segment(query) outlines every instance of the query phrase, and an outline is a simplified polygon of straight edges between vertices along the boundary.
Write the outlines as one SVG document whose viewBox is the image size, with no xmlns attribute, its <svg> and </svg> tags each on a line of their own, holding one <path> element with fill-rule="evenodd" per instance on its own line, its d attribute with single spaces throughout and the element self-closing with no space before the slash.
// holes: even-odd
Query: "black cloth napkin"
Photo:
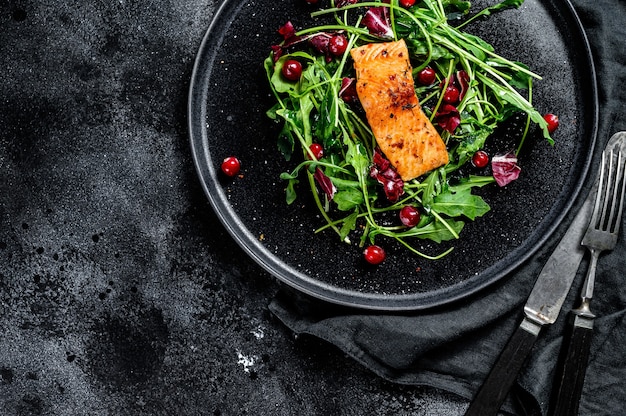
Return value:
<svg viewBox="0 0 626 416">
<path fill-rule="evenodd" d="M 373 372 L 388 380 L 402 384 L 432 386 L 471 399 L 481 384 L 510 336 L 521 321 L 523 306 L 539 272 L 581 205 L 591 186 L 589 179 L 572 210 L 555 234 L 529 261 L 501 282 L 466 300 L 438 309 L 408 314 L 375 313 L 331 305 L 284 288 L 270 304 L 270 310 L 295 333 L 317 337 L 335 345 Z M 592 308 L 597 316 L 591 352 L 580 410 L 581 415 L 617 415 L 626 412 L 626 240 L 624 233 L 626 222 L 624 217 L 621 236 L 616 249 L 601 256 L 598 268 L 596 289 Z M 626 3 L 622 0 L 572 0 L 591 44 L 597 75 L 600 109 L 600 121 L 594 163 L 590 176 L 595 178 L 600 152 L 611 135 L 626 128 Z M 503 409 L 514 414 L 545 414 L 548 409 L 556 363 L 570 316 L 569 311 L 576 303 L 588 261 L 585 257 L 557 322 L 542 331 Z"/>
</svg>

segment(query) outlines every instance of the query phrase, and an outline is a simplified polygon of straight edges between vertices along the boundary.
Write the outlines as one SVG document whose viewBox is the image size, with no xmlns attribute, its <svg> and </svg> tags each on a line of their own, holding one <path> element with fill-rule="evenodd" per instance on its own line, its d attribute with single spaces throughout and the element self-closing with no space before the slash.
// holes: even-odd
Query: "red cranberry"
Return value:
<svg viewBox="0 0 626 416">
<path fill-rule="evenodd" d="M 449 85 L 448 85 L 444 93 L 443 97 L 443 101 L 446 103 L 450 104 L 454 104 L 458 102 L 460 96 L 460 92 L 459 91 L 455 86 Z"/>
<path fill-rule="evenodd" d="M 295 60 L 287 60 L 284 64 L 282 68 L 282 73 L 285 78 L 290 81 L 295 81 L 299 80 L 302 73 L 302 65 L 299 61 Z"/>
<path fill-rule="evenodd" d="M 549 113 L 543 116 L 544 119 L 547 123 L 547 127 L 550 134 L 551 134 L 558 128 L 559 124 L 559 117 L 556 115 Z"/>
<path fill-rule="evenodd" d="M 344 54 L 347 48 L 348 44 L 348 40 L 344 35 L 340 34 L 334 34 L 330 39 L 328 45 L 329 50 L 333 56 L 340 56 Z"/>
<path fill-rule="evenodd" d="M 322 158 L 324 154 L 324 151 L 323 146 L 318 143 L 312 143 L 309 147 L 310 150 L 316 160 L 318 160 Z"/>
<path fill-rule="evenodd" d="M 228 176 L 232 177 L 238 174 L 240 170 L 240 166 L 241 166 L 240 162 L 237 158 L 233 156 L 229 156 L 223 160 L 221 167 L 222 172 Z"/>
<path fill-rule="evenodd" d="M 435 82 L 436 76 L 435 70 L 430 67 L 425 67 L 425 68 L 421 70 L 418 74 L 417 79 L 420 84 L 425 85 L 431 85 Z"/>
<path fill-rule="evenodd" d="M 385 260 L 386 256 L 384 249 L 379 246 L 375 245 L 371 245 L 366 247 L 363 253 L 365 260 L 369 263 L 373 265 L 377 265 L 381 263 Z"/>
<path fill-rule="evenodd" d="M 474 166 L 478 168 L 482 168 L 486 167 L 489 162 L 489 157 L 487 153 L 485 151 L 479 150 L 472 157 L 471 162 Z"/>
<path fill-rule="evenodd" d="M 399 211 L 399 216 L 402 224 L 408 227 L 413 227 L 419 223 L 420 219 L 420 213 L 415 207 L 411 206 L 405 206 Z"/>
<path fill-rule="evenodd" d="M 411 7 L 415 4 L 416 0 L 399 0 L 399 3 L 402 7 L 407 8 Z"/>
</svg>

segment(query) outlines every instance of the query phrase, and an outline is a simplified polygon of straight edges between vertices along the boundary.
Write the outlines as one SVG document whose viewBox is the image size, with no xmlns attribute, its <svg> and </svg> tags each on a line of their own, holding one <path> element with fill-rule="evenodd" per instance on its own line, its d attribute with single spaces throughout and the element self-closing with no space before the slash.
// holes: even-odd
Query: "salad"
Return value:
<svg viewBox="0 0 626 416">
<path fill-rule="evenodd" d="M 463 30 L 475 20 L 505 9 L 519 7 L 524 0 L 506 0 L 471 14 L 469 0 L 393 0 L 387 1 L 331 0 L 328 6 L 311 12 L 319 26 L 298 28 L 294 22 L 286 22 L 278 31 L 280 39 L 264 62 L 267 78 L 277 103 L 267 111 L 268 117 L 283 126 L 277 138 L 278 148 L 292 169 L 280 175 L 286 186 L 286 203 L 293 204 L 301 192 L 310 192 L 324 221 L 316 232 L 331 231 L 348 244 L 357 240 L 366 261 L 375 265 L 386 259 L 385 243 L 396 241 L 417 255 L 427 259 L 440 259 L 454 248 L 434 254 L 419 251 L 417 242 L 426 239 L 439 243 L 459 238 L 465 224 L 486 214 L 491 207 L 475 190 L 485 186 L 505 186 L 519 177 L 521 171 L 517 158 L 527 136 L 536 130 L 552 145 L 552 134 L 558 125 L 558 117 L 551 114 L 541 115 L 532 105 L 532 81 L 542 79 L 522 63 L 503 58 L 484 40 Z M 415 91 L 422 111 L 437 130 L 448 152 L 447 163 L 416 178 L 404 181 L 382 151 L 368 122 L 356 88 L 356 73 L 350 51 L 363 45 L 403 40 L 409 52 Z M 524 127 L 515 147 L 490 155 L 483 149 L 498 127 L 508 119 L 524 117 Z"/>
</svg>

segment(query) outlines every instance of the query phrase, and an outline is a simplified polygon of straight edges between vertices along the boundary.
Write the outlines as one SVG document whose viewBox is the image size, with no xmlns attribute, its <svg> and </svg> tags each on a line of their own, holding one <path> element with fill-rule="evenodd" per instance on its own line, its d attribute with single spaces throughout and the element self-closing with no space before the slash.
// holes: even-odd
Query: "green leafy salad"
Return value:
<svg viewBox="0 0 626 416">
<path fill-rule="evenodd" d="M 419 240 L 431 240 L 437 243 L 458 239 L 465 224 L 482 216 L 491 209 L 486 201 L 475 193 L 477 187 L 505 186 L 520 175 L 517 157 L 527 135 L 535 128 L 550 143 L 559 118 L 551 114 L 541 115 L 532 105 L 532 82 L 541 78 L 522 63 L 509 60 L 497 54 L 489 43 L 462 30 L 475 20 L 505 9 L 519 7 L 524 0 L 506 0 L 477 12 L 470 12 L 471 2 L 459 0 L 402 0 L 378 1 L 334 0 L 325 8 L 317 7 L 311 14 L 320 25 L 299 29 L 291 22 L 286 22 L 278 31 L 283 40 L 274 45 L 264 64 L 277 103 L 266 114 L 282 126 L 277 142 L 281 153 L 293 169 L 280 175 L 286 186 L 286 202 L 291 205 L 301 192 L 310 192 L 324 220 L 316 232 L 335 232 L 340 239 L 349 243 L 358 241 L 368 263 L 377 264 L 385 259 L 385 245 L 394 240 L 421 257 L 438 260 L 454 248 L 432 254 L 418 250 Z M 369 43 L 396 41 L 403 38 L 410 54 L 415 90 L 421 107 L 446 144 L 449 163 L 410 181 L 402 181 L 379 148 L 359 101 L 350 50 Z M 523 130 L 513 149 L 502 149 L 501 153 L 488 155 L 483 148 L 498 126 L 514 115 L 526 118 Z"/>
</svg>

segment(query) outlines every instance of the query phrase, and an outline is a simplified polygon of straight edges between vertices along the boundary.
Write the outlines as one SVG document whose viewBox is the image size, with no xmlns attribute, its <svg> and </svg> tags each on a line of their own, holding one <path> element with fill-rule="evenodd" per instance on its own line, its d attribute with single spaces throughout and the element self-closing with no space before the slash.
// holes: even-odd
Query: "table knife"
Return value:
<svg viewBox="0 0 626 416">
<path fill-rule="evenodd" d="M 524 309 L 524 318 L 510 339 L 465 413 L 466 416 L 485 416 L 496 415 L 505 399 L 543 326 L 555 322 L 577 272 L 577 271 L 586 250 L 581 245 L 581 241 L 588 225 L 596 193 L 596 183 L 580 210 L 541 271 L 530 294 Z"/>
</svg>

